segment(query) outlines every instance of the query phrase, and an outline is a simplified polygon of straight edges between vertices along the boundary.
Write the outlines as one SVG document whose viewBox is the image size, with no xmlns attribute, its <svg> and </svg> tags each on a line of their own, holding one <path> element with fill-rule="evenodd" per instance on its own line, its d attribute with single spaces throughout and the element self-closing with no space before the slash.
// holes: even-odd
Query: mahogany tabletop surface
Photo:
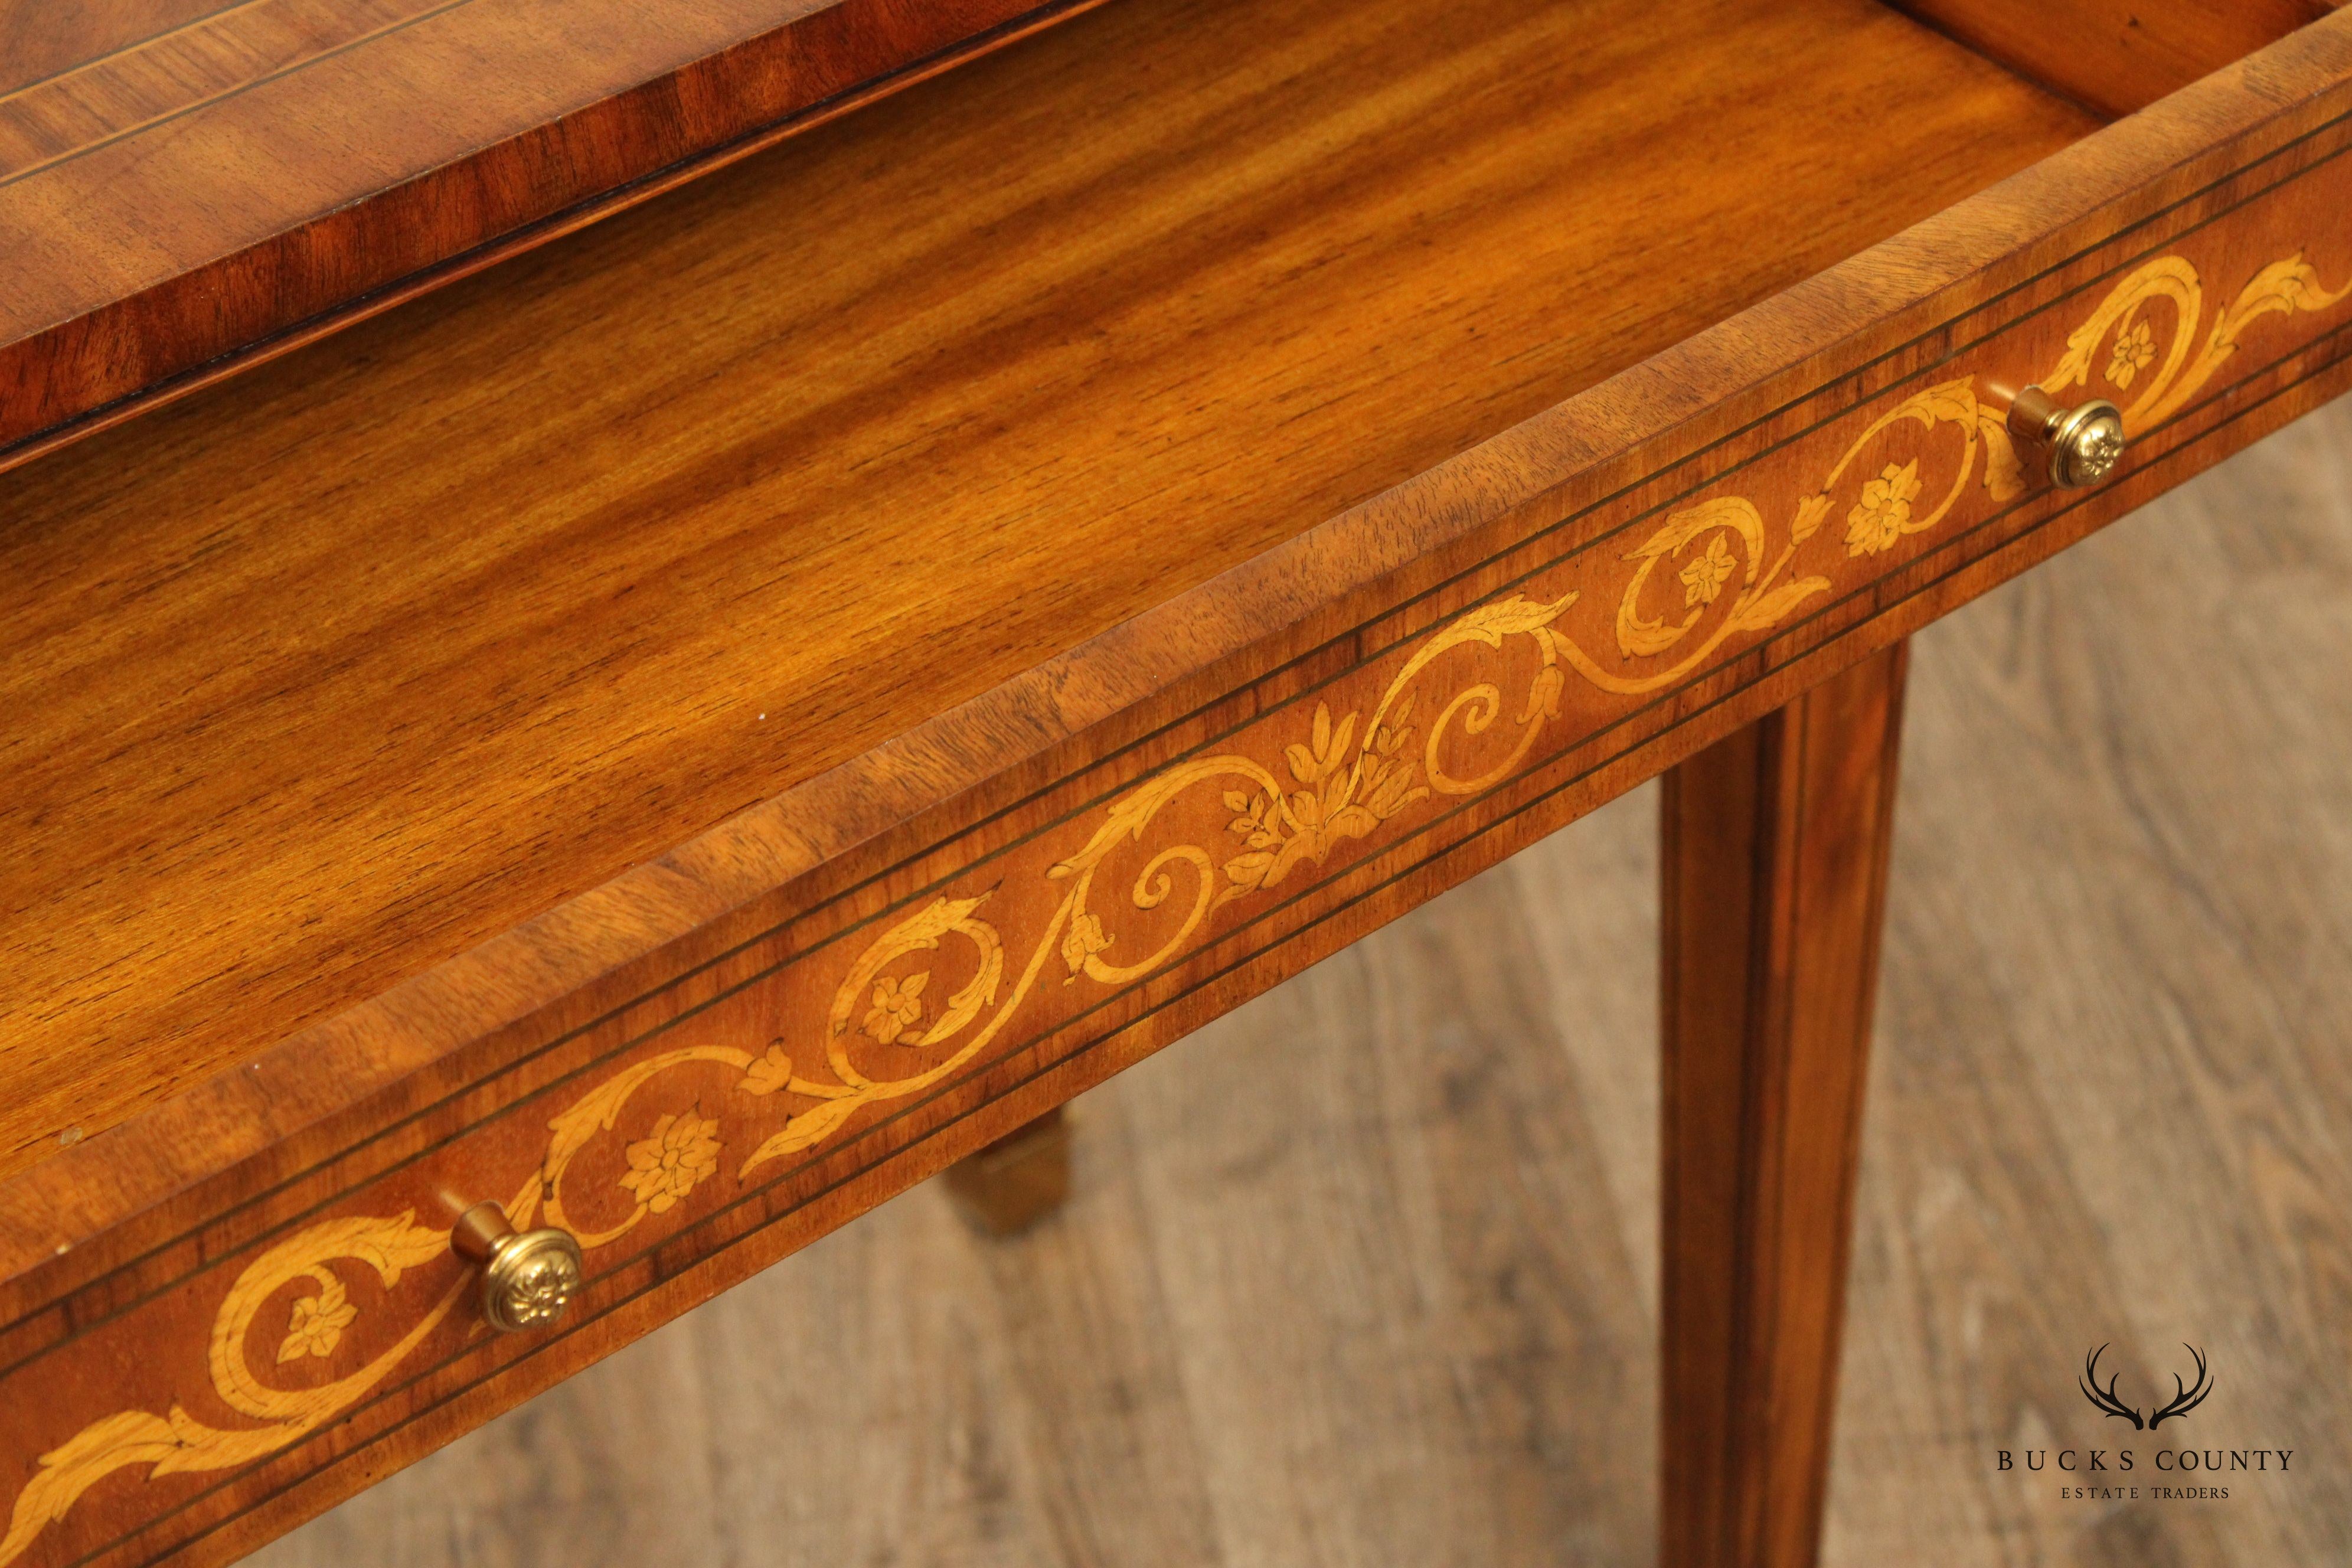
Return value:
<svg viewBox="0 0 2352 1568">
<path fill-rule="evenodd" d="M 12 0 L 0 6 L 0 467 L 86 426 L 415 292 L 1085 6 L 1083 0 L 726 0 L 651 7 L 621 0 Z"/>
<path fill-rule="evenodd" d="M 0 475 L 0 750 L 19 786 L 0 799 L 0 928 L 14 956 L 0 982 L 0 1173 L 540 913 L 1138 616 L 2082 135 L 2093 120 L 1868 0 L 1713 0 L 1702 32 L 1642 1 L 1471 0 L 1442 42 L 1342 0 L 1150 0 L 1097 11 L 187 400 Z M 1712 111 L 1727 150 L 1689 178 L 1672 177 L 1674 125 Z M 1105 56 L 1158 62 L 1124 97 L 1105 98 L 1095 66 Z M 1924 107 L 1865 138 L 1884 82 L 1901 83 Z M 1288 41 L 1243 71 L 1218 68 L 1271 26 Z"/>
</svg>

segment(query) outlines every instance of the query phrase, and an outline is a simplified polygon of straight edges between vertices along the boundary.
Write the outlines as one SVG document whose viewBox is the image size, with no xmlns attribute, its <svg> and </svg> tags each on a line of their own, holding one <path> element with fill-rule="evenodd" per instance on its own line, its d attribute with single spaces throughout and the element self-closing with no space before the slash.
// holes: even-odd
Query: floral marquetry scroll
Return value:
<svg viewBox="0 0 2352 1568">
<path fill-rule="evenodd" d="M 1935 530 L 1978 479 L 1996 502 L 2023 496 L 2026 489 L 2000 415 L 1979 405 L 1970 377 L 1916 391 L 1869 423 L 1831 466 L 1819 489 L 1797 499 L 1776 527 L 1756 503 L 1741 496 L 1721 496 L 1670 514 L 1661 527 L 1623 558 L 1634 566 L 1618 601 L 1614 643 L 1623 661 L 1614 666 L 1570 642 L 1561 648 L 1567 665 L 1596 688 L 1619 695 L 1639 695 L 1664 689 L 1686 679 L 1739 634 L 1768 631 L 1837 585 L 1830 574 L 1797 572 L 1798 556 L 1850 494 L 1843 538 L 1848 557 L 1880 555 L 1904 538 Z M 1683 592 L 1678 620 L 1645 613 L 1644 606 L 1661 596 L 1652 582 L 1662 564 L 1670 563 Z M 1941 467 L 1940 493 L 1924 503 L 1923 461 Z M 1890 438 L 1908 432 L 1922 435 L 1931 443 L 1925 456 Z M 1703 634 L 1698 629 L 1727 590 L 1733 601 Z"/>
<path fill-rule="evenodd" d="M 1779 521 L 1745 496 L 1722 495 L 1676 511 L 1623 558 L 1633 566 L 1618 601 L 1615 644 L 1624 661 L 1613 666 L 1569 641 L 1560 646 L 1565 663 L 1598 689 L 1625 696 L 1658 691 L 1684 680 L 1739 634 L 1769 630 L 1840 584 L 1833 569 L 1799 570 L 1799 555 L 1833 516 L 1841 519 L 1843 553 L 1855 560 L 1885 554 L 1908 537 L 1933 532 L 1951 516 L 1973 481 L 1996 506 L 2021 500 L 2029 490 L 2001 407 L 1988 406 L 1972 374 L 1911 393 L 1866 424 L 1831 464 L 1818 489 L 1799 498 Z M 2300 253 L 2264 266 L 2203 333 L 2204 289 L 2195 268 L 2181 256 L 2160 257 L 2132 270 L 2068 336 L 2064 353 L 2036 383 L 2051 394 L 2094 384 L 2094 365 L 2106 351 L 2097 376 L 2118 396 L 2139 385 L 2125 410 L 2127 429 L 2157 426 L 2186 407 L 2237 352 L 2248 329 L 2266 315 L 2325 310 L 2352 297 L 2352 278 L 2331 290 Z M 1652 582 L 1664 564 L 1681 591 L 1678 618 L 1645 607 L 1671 598 Z M 1703 634 L 1699 629 L 1727 591 L 1733 600 Z"/>
<path fill-rule="evenodd" d="M 280 1384 L 254 1368 L 254 1341 L 266 1310 L 282 1310 L 273 1361 L 279 1365 L 331 1356 L 358 1316 L 337 1265 L 357 1265 L 388 1291 L 406 1272 L 446 1258 L 448 1232 L 418 1226 L 412 1211 L 390 1218 L 345 1217 L 312 1226 L 264 1253 L 239 1274 L 218 1310 L 205 1356 L 213 1391 L 227 1408 L 258 1425 L 215 1427 L 174 1404 L 163 1414 L 127 1410 L 96 1422 L 38 1460 L 38 1469 L 17 1497 L 0 1546 L 0 1563 L 20 1556 L 44 1527 L 62 1518 L 84 1492 L 116 1469 L 148 1465 L 150 1478 L 223 1469 L 253 1462 L 318 1429 L 381 1383 L 436 1329 L 457 1303 L 458 1290 L 450 1289 L 415 1312 L 410 1327 L 353 1371 L 327 1382 Z"/>
<path fill-rule="evenodd" d="M 2201 334 L 2205 304 L 2202 282 L 2194 266 L 2179 256 L 2160 257 L 2135 269 L 2068 338 L 2065 354 L 2039 383 L 2052 394 L 2093 385 L 2094 368 L 2122 405 L 2127 427 L 2135 431 L 2162 423 L 2189 405 L 2241 347 L 2248 330 L 2266 316 L 2326 310 L 2352 296 L 2352 276 L 2334 290 L 2324 287 L 2318 272 L 2299 253 L 2265 265 Z M 2121 397 L 2137 384 L 2137 395 L 2127 402 Z"/>
<path fill-rule="evenodd" d="M 956 1073 L 999 1037 L 1049 974 L 1066 986 L 1122 987 L 1166 965 L 1193 942 L 1213 909 L 1274 889 L 1434 794 L 1471 794 L 1517 766 L 1557 709 L 1562 641 L 1549 630 L 1576 595 L 1546 605 L 1515 597 L 1461 616 L 1414 649 L 1369 713 L 1334 714 L 1318 703 L 1300 737 L 1266 761 L 1242 750 L 1197 758 L 1152 779 L 1111 805 L 1081 844 L 1040 869 L 1060 894 L 1011 964 L 1005 937 L 986 914 L 991 894 L 928 899 L 855 953 L 810 1041 L 778 1038 L 758 1051 L 722 1045 L 688 1045 L 652 1054 L 582 1091 L 551 1117 L 538 1163 L 504 1207 L 517 1228 L 537 1220 L 571 1231 L 586 1250 L 609 1247 L 718 1182 L 740 1182 L 838 1133 L 860 1110 L 912 1096 Z M 357 1264 L 390 1292 L 405 1271 L 448 1261 L 449 1231 L 418 1225 L 413 1211 L 393 1218 L 343 1217 L 303 1229 L 261 1256 L 237 1277 L 216 1317 L 208 1362 L 214 1391 L 233 1409 L 262 1425 L 218 1429 L 175 1405 L 161 1415 L 129 1410 L 97 1422 L 47 1455 L 14 1504 L 0 1563 L 14 1561 L 89 1488 L 122 1468 L 147 1466 L 150 1478 L 246 1465 L 310 1433 L 380 1384 L 459 1304 L 463 1280 L 415 1308 L 412 1326 L 354 1370 L 330 1382 L 278 1387 L 255 1368 L 259 1314 L 281 1313 L 266 1367 L 333 1357 L 362 1319 L 341 1270 Z M 722 1094 L 749 1111 L 731 1127 L 697 1103 L 626 1124 L 642 1093 L 673 1076 L 715 1073 Z M 1450 652 L 1529 642 L 1533 667 L 1520 689 L 1507 695 L 1492 680 L 1447 681 Z M 1154 842 L 1170 806 L 1197 792 L 1233 814 L 1210 841 Z M 1450 746 L 1456 734 L 1483 735 L 1504 718 L 1516 739 L 1473 777 L 1456 776 Z M 580 1165 L 601 1139 L 624 1137 L 618 1169 L 583 1195 Z M 1150 848 L 1119 898 L 1098 879 L 1121 849 Z M 1119 920 L 1120 903 L 1135 911 L 1173 915 L 1173 926 L 1139 942 Z M 886 1069 L 868 1052 L 926 1058 L 914 1071 Z M 964 965 L 960 984 L 933 977 L 950 947 Z M 731 1152 L 727 1142 L 765 1116 L 766 1134 Z M 1423 734 L 1413 719 L 1423 705 L 1438 710 Z"/>
<path fill-rule="evenodd" d="M 908 899 L 850 937 L 793 956 L 772 984 L 668 1034 L 640 1036 L 595 1070 L 479 1125 L 507 1139 L 499 1182 L 512 1225 L 562 1226 L 593 1254 L 675 1234 L 990 1061 L 1142 984 L 1307 889 L 1507 785 L 1631 711 L 1872 585 L 1961 529 L 2000 516 L 2032 490 L 1986 379 L 1987 364 L 1953 363 L 1791 444 L 1769 485 L 1739 472 L 1641 516 L 1242 723 Z M 13 1563 L 108 1477 L 135 1469 L 147 1480 L 251 1466 L 344 1416 L 434 1342 L 446 1356 L 467 1343 L 466 1279 L 450 1256 L 448 1226 L 379 1199 L 380 1211 L 308 1223 L 241 1265 L 212 1313 L 200 1384 L 96 1419 L 39 1455 L 9 1511 L 0 1565 Z M 2074 322 L 2054 362 L 2027 381 L 2116 395 L 2136 436 L 2189 409 L 2265 319 L 2331 310 L 2352 295 L 2352 279 L 2330 288 L 2299 253 L 2266 265 L 2210 319 L 2199 269 L 2177 254 L 2137 264 Z"/>
</svg>

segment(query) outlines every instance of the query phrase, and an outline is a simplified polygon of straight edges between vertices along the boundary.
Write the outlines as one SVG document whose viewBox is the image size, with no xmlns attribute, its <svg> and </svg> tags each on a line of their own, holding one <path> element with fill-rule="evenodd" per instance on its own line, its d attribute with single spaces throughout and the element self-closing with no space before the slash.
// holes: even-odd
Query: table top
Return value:
<svg viewBox="0 0 2352 1568">
<path fill-rule="evenodd" d="M 0 15 L 0 465 L 495 258 L 1087 5 L 1092 0 L 713 0 L 651 6 L 617 0 L 11 0 Z"/>
<path fill-rule="evenodd" d="M 1868 0 L 1713 0 L 1705 34 L 1643 1 L 1472 0 L 1441 39 L 1339 0 L 1135 0 L 1094 13 L 149 417 L 0 477 L 0 759 L 20 786 L 0 800 L 0 926 L 13 957 L 0 986 L 0 1172 L 83 1136 L 887 742 L 2074 140 L 2090 119 Z M 1705 114 L 1721 153 L 1698 167 L 1670 153 L 1675 128 Z M 1150 62 L 1123 98 L 1100 92 L 1103 55 Z M 1916 103 L 1889 125 L 1866 106 L 1885 89 Z M 1238 47 L 1272 26 L 1282 49 Z"/>
</svg>

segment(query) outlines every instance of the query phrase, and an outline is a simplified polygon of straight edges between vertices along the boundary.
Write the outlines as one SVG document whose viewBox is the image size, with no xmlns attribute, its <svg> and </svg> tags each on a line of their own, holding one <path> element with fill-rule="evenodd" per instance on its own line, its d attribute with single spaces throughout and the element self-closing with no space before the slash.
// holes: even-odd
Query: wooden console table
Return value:
<svg viewBox="0 0 2352 1568">
<path fill-rule="evenodd" d="M 2352 14 L 2309 0 L 735 0 L 666 9 L 585 0 L 64 0 L 0 10 L 0 1566 L 225 1562 L 489 1418 L 1618 793 L 1664 773 L 1664 1559 L 1682 1568 L 1792 1568 L 1817 1542 L 1908 633 L 2352 384 Z"/>
</svg>

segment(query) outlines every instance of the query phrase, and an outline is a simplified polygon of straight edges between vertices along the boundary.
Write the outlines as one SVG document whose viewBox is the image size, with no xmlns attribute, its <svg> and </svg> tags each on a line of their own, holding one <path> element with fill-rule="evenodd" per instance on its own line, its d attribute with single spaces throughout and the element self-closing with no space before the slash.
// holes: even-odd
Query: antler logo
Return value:
<svg viewBox="0 0 2352 1568">
<path fill-rule="evenodd" d="M 2138 1409 L 2121 1401 L 2115 1389 L 2119 1374 L 2111 1374 L 2104 1387 L 2097 1381 L 2096 1369 L 2099 1359 L 2108 1346 L 2105 1343 L 2088 1354 L 2080 1385 L 2087 1400 L 2111 1417 L 2128 1419 L 2136 1429 L 2153 1429 L 2165 1419 L 2186 1415 L 2209 1395 L 2212 1388 L 2205 1359 L 2198 1348 L 2185 1344 L 2195 1363 L 2197 1377 L 2193 1384 L 2184 1386 L 2176 1373 L 2176 1398 L 2144 1420 Z"/>
</svg>

